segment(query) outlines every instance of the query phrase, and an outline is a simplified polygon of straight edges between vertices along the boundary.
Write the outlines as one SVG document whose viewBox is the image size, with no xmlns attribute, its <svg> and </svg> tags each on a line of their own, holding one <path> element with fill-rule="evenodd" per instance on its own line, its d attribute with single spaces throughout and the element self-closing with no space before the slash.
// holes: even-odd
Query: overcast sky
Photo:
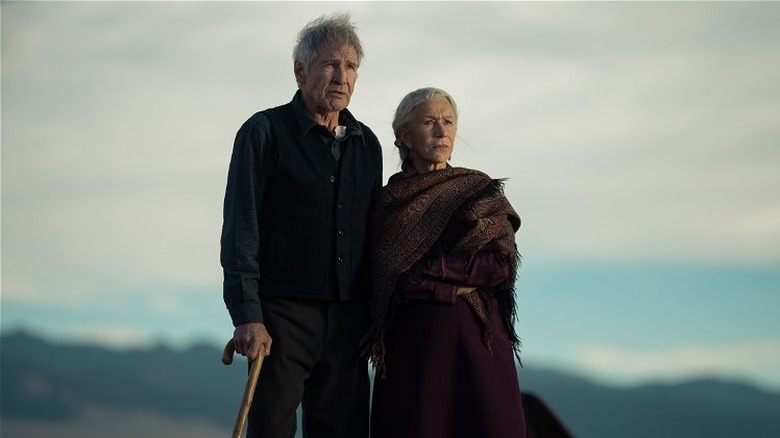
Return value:
<svg viewBox="0 0 780 438">
<path fill-rule="evenodd" d="M 235 131 L 255 111 L 288 102 L 295 91 L 291 52 L 298 29 L 320 14 L 347 10 L 354 15 L 366 51 L 350 110 L 376 132 L 385 147 L 385 177 L 399 169 L 390 126 L 395 107 L 405 93 L 422 86 L 441 86 L 455 97 L 460 108 L 459 133 L 453 165 L 477 168 L 508 180 L 507 193 L 524 221 L 517 238 L 524 261 L 517 287 L 525 363 L 563 368 L 618 383 L 709 373 L 780 388 L 780 26 L 780 2 L 595 3 L 587 2 L 349 2 L 345 3 L 261 2 L 2 2 L 2 330 L 24 327 L 55 339 L 82 339 L 126 347 L 160 341 L 180 346 L 200 340 L 222 344 L 233 332 L 222 299 L 218 251 L 225 177 Z"/>
</svg>

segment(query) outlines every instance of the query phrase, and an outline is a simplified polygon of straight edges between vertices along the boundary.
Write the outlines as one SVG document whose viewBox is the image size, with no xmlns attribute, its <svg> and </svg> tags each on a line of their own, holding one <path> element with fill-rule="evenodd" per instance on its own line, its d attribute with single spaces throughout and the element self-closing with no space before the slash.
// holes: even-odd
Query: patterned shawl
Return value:
<svg viewBox="0 0 780 438">
<path fill-rule="evenodd" d="M 372 280 L 374 331 L 371 359 L 377 369 L 384 373 L 384 335 L 389 327 L 397 306 L 394 294 L 399 277 L 408 271 L 432 249 L 451 220 L 457 220 L 466 226 L 466 231 L 451 248 L 453 252 L 471 255 L 488 246 L 498 251 L 512 266 L 510 277 L 495 287 L 477 290 L 482 298 L 473 293 L 464 296 L 483 321 L 489 313 L 489 297 L 495 295 L 507 334 L 516 353 L 520 343 L 513 327 L 516 318 L 514 287 L 516 270 L 519 260 L 513 236 L 520 225 L 520 219 L 504 195 L 502 181 L 493 179 L 480 171 L 449 167 L 420 175 L 409 168 L 393 175 L 377 197 L 369 223 L 370 265 Z"/>
</svg>

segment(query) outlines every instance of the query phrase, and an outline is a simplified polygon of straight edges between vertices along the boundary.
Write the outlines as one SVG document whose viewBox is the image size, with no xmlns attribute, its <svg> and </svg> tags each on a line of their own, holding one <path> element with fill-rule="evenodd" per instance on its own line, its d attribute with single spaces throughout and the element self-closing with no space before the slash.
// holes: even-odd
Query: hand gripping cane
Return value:
<svg viewBox="0 0 780 438">
<path fill-rule="evenodd" d="M 252 401 L 264 357 L 262 350 L 258 355 L 256 359 L 252 361 L 248 379 L 245 388 L 242 400 L 232 434 L 232 438 L 240 438 L 245 424 Z M 226 365 L 230 365 L 233 360 L 233 355 L 235 351 L 235 347 L 232 339 L 227 342 L 224 348 L 222 356 L 222 362 Z"/>
</svg>

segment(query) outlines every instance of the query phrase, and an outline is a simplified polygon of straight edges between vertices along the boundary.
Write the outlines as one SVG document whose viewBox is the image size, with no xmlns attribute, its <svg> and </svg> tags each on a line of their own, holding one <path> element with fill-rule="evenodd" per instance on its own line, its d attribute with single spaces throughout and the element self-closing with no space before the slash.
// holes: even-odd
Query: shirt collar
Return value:
<svg viewBox="0 0 780 438">
<path fill-rule="evenodd" d="M 307 112 L 305 108 L 300 90 L 297 90 L 293 98 L 291 103 L 300 128 L 302 136 L 306 136 L 310 130 L 318 126 L 314 120 Z M 358 122 L 347 108 L 339 112 L 339 125 L 346 126 L 346 132 L 345 139 L 352 135 L 363 136 L 362 130 Z"/>
</svg>

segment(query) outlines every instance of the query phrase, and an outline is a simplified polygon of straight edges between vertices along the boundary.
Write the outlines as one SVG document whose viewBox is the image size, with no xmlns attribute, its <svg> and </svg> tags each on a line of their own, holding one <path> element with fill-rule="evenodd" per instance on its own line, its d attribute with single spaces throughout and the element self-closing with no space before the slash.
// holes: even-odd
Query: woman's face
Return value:
<svg viewBox="0 0 780 438">
<path fill-rule="evenodd" d="M 456 117 L 451 105 L 446 99 L 438 98 L 424 101 L 416 106 L 413 111 L 407 128 L 403 135 L 402 140 L 410 149 L 410 157 L 412 164 L 419 173 L 423 173 L 446 168 L 446 164 L 452 155 L 457 128 Z"/>
</svg>

